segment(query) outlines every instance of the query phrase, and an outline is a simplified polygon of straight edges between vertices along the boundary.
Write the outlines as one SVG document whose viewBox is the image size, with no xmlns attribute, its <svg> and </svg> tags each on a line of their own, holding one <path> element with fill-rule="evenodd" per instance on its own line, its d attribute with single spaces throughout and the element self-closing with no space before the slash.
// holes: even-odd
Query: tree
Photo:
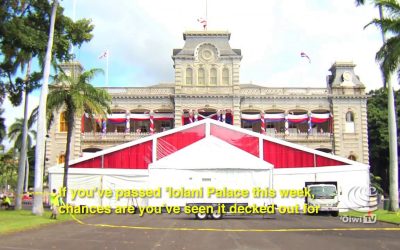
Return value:
<svg viewBox="0 0 400 250">
<path fill-rule="evenodd" d="M 0 64 L 0 105 L 6 89 L 13 105 L 18 106 L 21 102 L 23 94 L 25 97 L 25 105 L 23 133 L 23 138 L 27 137 L 27 117 L 26 108 L 29 93 L 35 88 L 39 86 L 39 81 L 44 73 L 40 72 L 30 72 L 30 65 L 33 60 L 37 61 L 42 68 L 44 64 L 44 56 L 46 51 L 48 32 L 50 29 L 50 20 L 52 16 L 52 4 L 47 0 L 16 0 L 14 1 L 2 1 L 0 4 L 0 20 L 2 24 L 0 27 L 0 47 L 2 54 L 2 60 Z M 53 28 L 55 25 L 54 40 L 54 51 L 49 56 L 60 61 L 73 59 L 73 56 L 70 52 L 70 47 L 73 45 L 78 47 L 83 43 L 91 40 L 93 27 L 90 20 L 84 19 L 73 22 L 70 18 L 63 15 L 63 8 L 57 4 L 54 4 L 57 17 L 53 23 Z M 21 191 L 22 184 L 23 168 L 26 158 L 26 139 L 23 139 L 20 155 L 19 174 L 17 192 L 16 209 L 21 208 Z M 14 78 L 18 69 L 23 70 L 27 68 L 25 80 L 19 77 Z"/>
<path fill-rule="evenodd" d="M 17 118 L 15 122 L 10 126 L 8 134 L 9 139 L 14 142 L 14 149 L 15 153 L 20 153 L 19 163 L 18 182 L 17 189 L 25 186 L 25 189 L 26 192 L 28 183 L 29 163 L 28 165 L 27 155 L 23 154 L 28 151 L 26 150 L 31 148 L 33 140 L 36 140 L 36 130 L 31 129 L 36 121 L 37 112 L 37 108 L 32 111 L 28 121 L 25 117 L 28 115 L 24 114 L 23 118 Z M 25 168 L 25 171 L 21 171 L 20 168 Z M 27 112 L 27 106 L 24 111 Z M 27 129 L 24 129 L 26 125 Z M 25 180 L 25 185 L 24 184 L 24 178 Z"/>
<path fill-rule="evenodd" d="M 4 111 L 4 110 L 0 108 L 0 143 L 2 142 L 6 135 L 6 132 L 5 119 L 2 115 Z"/>
<path fill-rule="evenodd" d="M 110 112 L 110 106 L 111 98 L 107 91 L 93 87 L 90 83 L 91 79 L 98 73 L 103 71 L 97 69 L 91 69 L 93 70 L 86 71 L 77 76 L 73 72 L 69 75 L 62 71 L 55 77 L 55 83 L 51 86 L 47 101 L 49 109 L 58 113 L 62 109 L 66 111 L 67 135 L 67 140 L 65 154 L 64 170 L 63 187 L 68 188 L 68 174 L 70 151 L 70 147 L 75 119 L 78 116 L 82 116 L 84 112 L 89 114 L 91 117 L 93 114 L 100 115 L 105 114 Z M 67 201 L 67 197 L 65 197 L 65 202 Z"/>
<path fill-rule="evenodd" d="M 400 56 L 399 49 L 400 45 L 399 40 L 400 4 L 395 0 L 373 0 L 374 4 L 379 8 L 380 19 L 375 19 L 367 25 L 374 24 L 380 28 L 382 36 L 383 45 L 377 53 L 376 56 L 376 60 L 380 63 L 384 84 L 384 88 L 388 87 L 388 123 L 389 145 L 389 175 L 390 179 L 389 184 L 390 185 L 389 192 L 390 203 L 389 208 L 390 211 L 395 211 L 399 209 L 398 157 L 397 136 L 397 130 L 395 114 L 394 90 L 392 85 L 391 76 L 398 68 L 400 61 Z M 394 35 L 387 40 L 385 35 L 388 32 Z M 385 18 L 383 14 L 385 10 L 389 13 L 389 17 Z M 356 0 L 356 3 L 364 4 L 364 1 Z"/>
<path fill-rule="evenodd" d="M 31 188 L 34 182 L 34 175 L 35 157 L 35 152 L 36 146 L 32 146 L 34 147 L 29 148 L 27 155 L 29 172 L 26 175 L 28 179 L 27 182 L 29 183 L 27 184 L 32 183 L 29 185 L 27 187 L 28 190 L 30 186 Z"/>
<path fill-rule="evenodd" d="M 381 89 L 371 91 L 368 93 L 370 97 L 368 100 L 367 114 L 368 124 L 369 156 L 371 168 L 373 174 L 381 177 L 383 190 L 388 194 L 389 186 L 389 139 L 387 118 L 388 114 L 388 97 L 387 99 L 388 89 L 381 88 Z M 400 107 L 400 91 L 396 91 L 396 107 Z M 400 111 L 398 108 L 397 113 L 397 122 L 400 122 Z M 397 139 L 398 144 L 397 146 L 400 150 L 400 137 Z M 397 135 L 400 136 L 400 131 L 398 128 Z"/>
<path fill-rule="evenodd" d="M 376 55 L 376 60 L 379 62 L 384 80 L 387 84 L 388 90 L 388 120 L 389 142 L 389 196 L 390 200 L 389 211 L 397 211 L 399 208 L 399 196 L 398 167 L 397 130 L 395 114 L 394 90 L 392 84 L 391 77 L 393 73 L 397 71 L 398 75 L 400 75 L 400 71 L 398 71 L 400 64 L 400 4 L 395 0 L 376 0 L 376 4 L 380 6 L 389 16 L 378 19 L 374 19 L 370 24 L 374 24 L 379 27 L 383 34 L 389 33 L 393 35 L 388 40 L 384 39 L 384 43 Z"/>
<path fill-rule="evenodd" d="M 7 190 L 7 186 L 10 185 L 11 187 L 15 187 L 16 183 L 16 179 L 15 178 L 17 171 L 17 161 L 14 156 L 14 151 L 10 150 L 6 153 L 1 153 L 0 156 L 0 184 L 1 186 L 6 188 Z"/>
<path fill-rule="evenodd" d="M 42 72 L 29 72 L 29 62 L 36 60 L 42 68 L 44 64 L 44 56 L 46 52 L 47 40 L 50 23 L 52 4 L 47 0 L 17 0 L 13 1 L 1 1 L 0 6 L 0 20 L 2 25 L 0 27 L 0 47 L 2 55 L 0 66 L 0 95 L 7 90 L 11 102 L 15 105 L 20 105 L 23 93 L 32 90 L 34 84 L 31 79 L 41 79 Z M 52 56 L 55 60 L 66 61 L 73 59 L 73 55 L 70 52 L 71 45 L 80 47 L 83 42 L 87 42 L 91 40 L 94 27 L 89 19 L 83 19 L 73 22 L 70 18 L 63 15 L 63 8 L 57 4 L 57 17 L 55 21 L 54 50 Z M 18 70 L 24 71 L 27 67 L 27 73 L 24 80 L 19 77 L 13 78 Z"/>
<path fill-rule="evenodd" d="M 16 118 L 15 122 L 9 127 L 8 134 L 8 138 L 12 141 L 14 142 L 14 151 L 19 152 L 21 152 L 23 137 L 22 131 L 24 119 L 22 118 Z M 30 148 L 32 147 L 33 140 L 36 140 L 36 130 L 33 129 L 34 121 L 35 120 L 30 119 L 28 123 L 28 130 L 29 128 L 27 139 L 27 147 Z"/>
<path fill-rule="evenodd" d="M 2 59 L 1 68 L 7 77 L 12 76 L 19 67 L 23 67 L 29 60 L 29 58 L 36 58 L 43 67 L 48 38 L 48 32 L 50 28 L 50 22 L 52 7 L 53 5 L 47 0 L 16 0 L 14 1 L 1 1 L 0 6 L 0 20 L 2 24 L 0 27 L 0 44 L 2 53 L 4 57 Z M 75 22 L 70 18 L 63 14 L 64 9 L 59 5 L 57 5 L 57 12 L 55 21 L 54 48 L 52 58 L 62 61 L 68 61 L 74 58 L 70 51 L 71 46 L 80 46 L 83 42 L 87 42 L 91 40 L 94 27 L 89 19 L 82 19 Z"/>
<path fill-rule="evenodd" d="M 50 72 L 50 67 L 52 55 L 52 51 L 55 25 L 56 14 L 58 5 L 58 1 L 54 0 L 53 5 L 51 16 L 49 32 L 48 43 L 46 50 L 45 60 L 43 74 L 43 83 L 40 96 L 38 114 L 38 126 L 37 131 L 38 135 L 38 139 L 35 151 L 35 173 L 34 190 L 35 194 L 33 203 L 32 212 L 38 216 L 42 216 L 43 212 L 43 176 L 45 159 L 44 155 L 45 141 L 45 135 L 46 130 L 45 123 L 47 103 L 48 88 L 48 84 Z"/>
</svg>

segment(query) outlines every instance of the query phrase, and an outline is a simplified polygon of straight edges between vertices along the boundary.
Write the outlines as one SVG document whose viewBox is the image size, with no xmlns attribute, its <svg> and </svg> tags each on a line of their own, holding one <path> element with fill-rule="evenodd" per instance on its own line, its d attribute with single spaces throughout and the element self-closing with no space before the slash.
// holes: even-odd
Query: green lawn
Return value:
<svg viewBox="0 0 400 250">
<path fill-rule="evenodd" d="M 57 216 L 57 220 L 50 219 L 51 212 L 46 210 L 43 216 L 39 216 L 33 215 L 30 210 L 22 210 L 18 211 L 10 210 L 0 210 L 0 234 L 8 233 L 13 232 L 39 227 L 44 225 L 49 224 L 59 223 L 65 221 L 73 220 L 72 216 L 67 214 L 61 214 Z M 82 218 L 82 216 L 77 216 L 78 218 Z"/>
<path fill-rule="evenodd" d="M 371 212 L 376 215 L 378 221 L 395 223 L 400 224 L 400 211 L 398 212 L 390 212 L 386 210 L 382 210 L 381 209 Z M 362 212 L 350 211 L 351 212 L 340 213 L 340 215 L 344 216 L 348 216 L 361 217 L 367 214 L 366 212 Z"/>
</svg>

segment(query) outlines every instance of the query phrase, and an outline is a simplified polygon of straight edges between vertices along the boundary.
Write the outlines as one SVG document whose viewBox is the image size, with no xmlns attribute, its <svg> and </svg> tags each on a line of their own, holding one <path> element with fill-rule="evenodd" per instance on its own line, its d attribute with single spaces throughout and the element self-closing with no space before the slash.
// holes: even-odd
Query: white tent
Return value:
<svg viewBox="0 0 400 250">
<path fill-rule="evenodd" d="M 285 190 L 292 189 L 296 190 L 304 188 L 306 182 L 314 183 L 333 182 L 337 185 L 339 203 L 338 206 L 341 212 L 350 209 L 365 210 L 367 212 L 370 206 L 369 187 L 369 166 L 362 164 L 357 165 L 351 165 L 316 168 L 300 168 L 274 169 L 273 176 L 273 188 L 276 190 Z M 300 210 L 306 198 L 282 198 L 278 194 L 274 201 L 277 206 L 292 206 L 296 204 L 300 205 Z"/>
<path fill-rule="evenodd" d="M 162 188 L 163 193 L 160 199 L 151 199 L 149 205 L 168 205 L 183 206 L 187 203 L 208 202 L 242 202 L 261 205 L 273 202 L 269 199 L 253 198 L 251 192 L 254 187 L 262 188 L 266 188 L 270 187 L 272 175 L 272 165 L 224 141 L 213 136 L 209 136 L 184 148 L 149 165 L 149 186 Z M 214 187 L 220 190 L 224 188 L 234 190 L 242 189 L 250 192 L 250 197 L 245 199 L 225 198 L 207 197 L 207 187 Z M 168 196 L 172 192 L 167 192 L 167 188 L 172 188 L 179 191 L 183 188 L 186 190 L 203 189 L 203 197 L 187 198 Z"/>
<path fill-rule="evenodd" d="M 204 120 L 109 148 L 70 162 L 69 189 L 110 189 L 114 190 L 153 189 L 161 188 L 163 192 L 162 198 L 134 200 L 95 197 L 91 199 L 76 199 L 70 202 L 74 204 L 122 206 L 133 205 L 185 205 L 186 203 L 209 202 L 227 203 L 236 202 L 260 205 L 272 203 L 282 206 L 302 205 L 305 198 L 280 198 L 279 193 L 275 199 L 254 198 L 244 199 L 208 199 L 204 191 L 202 198 L 177 198 L 168 196 L 167 188 L 191 190 L 196 190 L 202 187 L 206 192 L 208 187 L 251 190 L 255 187 L 262 189 L 269 188 L 278 192 L 283 189 L 302 189 L 311 183 L 330 183 L 337 186 L 339 193 L 339 207 L 343 210 L 349 208 L 355 209 L 368 208 L 369 176 L 369 166 L 361 163 L 285 141 L 208 119 Z M 49 187 L 59 189 L 62 184 L 63 165 L 59 165 L 49 169 Z"/>
<path fill-rule="evenodd" d="M 117 200 L 115 197 L 115 190 L 147 189 L 148 179 L 148 170 L 116 169 L 80 168 L 69 168 L 68 185 L 69 190 L 68 203 L 74 205 L 101 206 L 109 206 L 113 208 L 120 206 L 138 205 L 142 206 L 147 205 L 147 200 L 138 198 L 125 198 L 123 197 Z M 49 169 L 49 182 L 51 189 L 56 189 L 58 192 L 62 186 L 64 169 L 60 164 Z M 104 194 L 103 197 L 99 197 L 99 190 L 113 190 L 113 197 L 106 197 Z M 85 197 L 76 195 L 75 199 L 72 199 L 71 190 L 80 190 L 86 192 Z M 91 198 L 91 193 L 92 189 L 94 194 Z"/>
</svg>

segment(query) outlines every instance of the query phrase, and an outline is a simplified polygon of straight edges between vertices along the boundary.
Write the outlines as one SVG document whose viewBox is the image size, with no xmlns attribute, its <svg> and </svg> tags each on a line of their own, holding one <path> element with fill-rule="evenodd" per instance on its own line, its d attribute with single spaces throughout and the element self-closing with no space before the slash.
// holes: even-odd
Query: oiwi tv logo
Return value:
<svg viewBox="0 0 400 250">
<path fill-rule="evenodd" d="M 345 216 L 341 216 L 340 218 L 342 222 L 347 223 L 358 223 L 371 224 L 376 223 L 376 216 L 375 214 L 367 213 L 369 214 L 362 216 L 364 217 L 359 217 Z"/>
<path fill-rule="evenodd" d="M 362 212 L 367 211 L 373 211 L 377 210 L 378 206 L 378 193 L 375 187 L 368 187 L 354 186 L 348 190 L 348 195 L 347 200 L 344 200 L 343 203 L 344 207 L 354 211 Z"/>
</svg>

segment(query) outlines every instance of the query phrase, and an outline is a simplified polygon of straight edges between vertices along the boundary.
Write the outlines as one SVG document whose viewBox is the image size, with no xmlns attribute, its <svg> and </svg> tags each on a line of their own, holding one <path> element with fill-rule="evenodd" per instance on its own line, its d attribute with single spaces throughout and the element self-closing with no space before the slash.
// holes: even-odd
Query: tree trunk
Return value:
<svg viewBox="0 0 400 250">
<path fill-rule="evenodd" d="M 28 192 L 29 184 L 29 161 L 27 157 L 26 162 L 25 177 L 24 192 Z"/>
<path fill-rule="evenodd" d="M 389 211 L 397 211 L 399 208 L 399 197 L 398 174 L 398 159 L 397 130 L 395 108 L 394 91 L 391 77 L 390 75 L 384 78 L 384 88 L 388 87 L 388 124 L 389 146 L 389 197 L 390 201 L 389 206 Z M 384 15 L 382 5 L 378 5 L 380 17 L 380 20 L 382 20 Z M 386 44 L 386 38 L 385 33 L 381 28 L 383 44 Z M 386 73 L 382 70 L 383 76 Z"/>
<path fill-rule="evenodd" d="M 382 5 L 379 4 L 378 7 L 380 20 L 384 19 L 383 18 L 383 10 Z M 385 33 L 381 28 L 381 33 L 383 44 L 387 43 L 386 42 L 386 37 Z M 387 83 L 387 79 L 384 79 L 383 82 L 383 86 L 386 90 Z"/>
<path fill-rule="evenodd" d="M 72 100 L 68 100 L 66 106 L 67 104 L 67 110 L 69 109 L 69 111 L 67 111 L 68 122 L 67 136 L 66 149 L 64 167 L 63 186 L 63 188 L 64 186 L 66 191 L 64 199 L 64 203 L 67 204 L 68 188 L 68 177 L 69 163 L 71 143 L 73 130 L 74 120 L 74 115 L 73 108 L 68 108 L 68 106 L 72 106 L 71 101 Z"/>
<path fill-rule="evenodd" d="M 25 89 L 24 112 L 23 124 L 22 133 L 22 143 L 21 147 L 20 154 L 18 169 L 18 174 L 16 196 L 15 209 L 19 211 L 22 207 L 22 195 L 24 183 L 26 165 L 27 153 L 27 146 L 28 124 L 28 99 L 29 93 L 28 84 L 31 65 L 31 59 L 30 59 L 27 66 Z"/>
<path fill-rule="evenodd" d="M 392 82 L 390 77 L 387 82 L 388 88 L 388 119 L 389 141 L 389 196 L 390 202 L 389 207 L 389 211 L 397 211 L 399 208 L 399 202 L 398 169 L 398 162 L 397 133 L 396 118 L 395 111 L 394 90 L 392 86 Z"/>
<path fill-rule="evenodd" d="M 47 48 L 43 73 L 43 82 L 41 90 L 39 105 L 38 118 L 37 137 L 37 141 L 35 153 L 35 170 L 34 193 L 34 198 L 33 202 L 32 213 L 39 216 L 43 216 L 43 174 L 45 147 L 45 142 L 46 138 L 45 136 L 47 132 L 46 125 L 46 110 L 48 89 L 48 85 L 50 72 L 52 53 L 53 40 L 55 21 L 56 13 L 58 2 L 57 0 L 54 0 L 52 9 L 48 43 Z"/>
</svg>

